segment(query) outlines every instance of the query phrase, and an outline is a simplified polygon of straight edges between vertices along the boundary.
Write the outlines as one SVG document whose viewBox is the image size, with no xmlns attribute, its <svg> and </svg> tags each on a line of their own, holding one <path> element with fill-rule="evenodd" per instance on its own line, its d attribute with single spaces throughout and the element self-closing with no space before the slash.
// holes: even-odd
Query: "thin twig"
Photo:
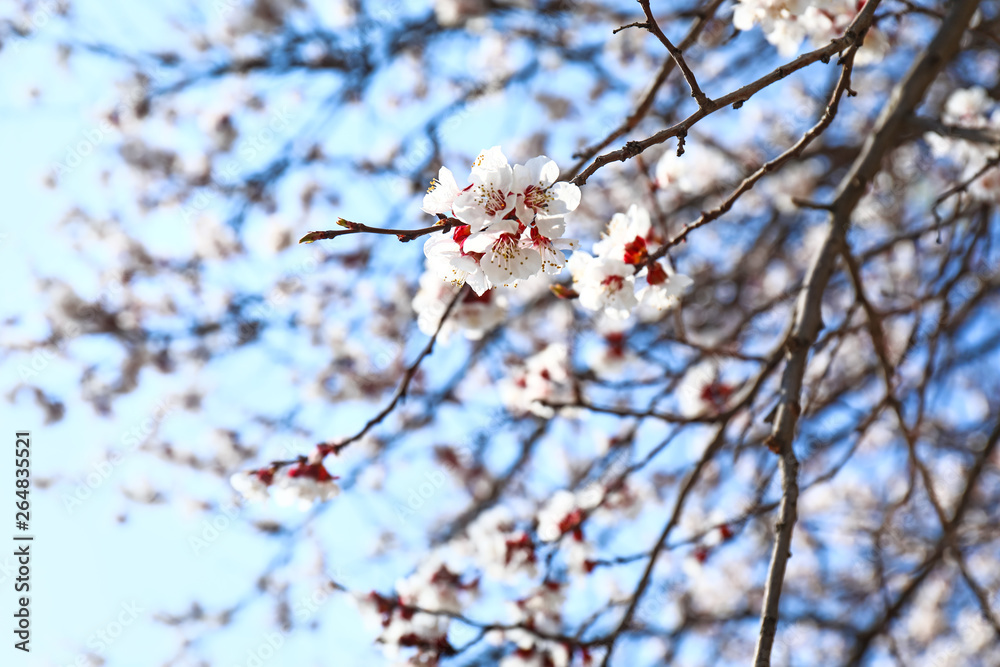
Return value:
<svg viewBox="0 0 1000 667">
<path fill-rule="evenodd" d="M 340 230 L 330 230 L 309 232 L 299 240 L 299 244 L 306 244 L 321 240 L 331 239 L 345 235 L 365 233 L 396 236 L 399 241 L 406 242 L 413 240 L 422 236 L 438 232 L 446 233 L 455 227 L 466 224 L 454 218 L 443 218 L 433 226 L 410 230 L 403 230 L 372 227 L 368 225 L 339 218 L 337 224 L 345 228 Z"/>
<path fill-rule="evenodd" d="M 431 354 L 442 329 L 450 314 L 456 305 L 470 290 L 469 285 L 463 285 L 456 293 L 448 305 L 438 324 L 436 329 L 424 348 L 415 360 L 406 370 L 402 379 L 389 403 L 377 414 L 373 417 L 355 434 L 347 439 L 330 444 L 340 449 L 362 438 L 375 426 L 382 422 L 406 396 L 411 382 L 424 359 Z"/>
<path fill-rule="evenodd" d="M 651 10 L 649 0 L 640 0 L 640 4 L 646 17 L 646 21 L 643 25 L 646 29 L 659 39 L 668 51 L 680 70 L 691 91 L 691 95 L 695 98 L 700 109 L 705 109 L 709 108 L 711 101 L 701 89 L 694 74 L 686 62 L 680 49 L 673 45 L 660 28 Z"/>
<path fill-rule="evenodd" d="M 464 285 L 456 293 L 448 305 L 434 333 L 424 348 L 415 360 L 406 370 L 401 381 L 388 404 L 377 414 L 368 421 L 358 432 L 346 439 L 319 443 L 313 453 L 320 452 L 320 458 L 328 453 L 338 453 L 347 446 L 361 439 L 373 428 L 384 420 L 406 396 L 411 382 L 417 371 L 425 358 L 430 355 L 444 325 L 455 306 L 467 293 L 469 289 L 468 285 Z M 290 460 L 272 461 L 267 467 L 273 471 L 283 467 L 306 461 L 307 457 L 303 455 Z"/>
<path fill-rule="evenodd" d="M 668 55 L 664 60 L 653 81 L 646 90 L 633 112 L 626 118 L 624 122 L 595 144 L 574 154 L 573 157 L 579 160 L 567 173 L 565 178 L 569 179 L 576 176 L 586 163 L 613 141 L 633 130 L 648 113 L 652 106 L 658 92 L 676 66 L 674 59 Z M 699 16 L 678 46 L 682 51 L 692 46 L 724 0 L 713 0 L 708 6 L 699 12 Z"/>
</svg>

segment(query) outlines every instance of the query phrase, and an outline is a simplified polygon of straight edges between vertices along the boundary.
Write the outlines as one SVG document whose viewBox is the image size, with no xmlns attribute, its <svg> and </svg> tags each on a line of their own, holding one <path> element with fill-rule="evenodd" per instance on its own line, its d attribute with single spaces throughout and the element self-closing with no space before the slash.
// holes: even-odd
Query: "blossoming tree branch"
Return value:
<svg viewBox="0 0 1000 667">
<path fill-rule="evenodd" d="M 177 398 L 215 438 L 189 455 L 156 438 L 142 450 L 186 474 L 209 476 L 220 493 L 238 492 L 254 543 L 274 554 L 242 597 L 163 615 L 196 641 L 253 627 L 252 603 L 273 606 L 276 627 L 310 646 L 355 645 L 346 663 L 542 667 L 637 665 L 758 665 L 1000 664 L 1000 386 L 994 369 L 1000 367 L 1000 3 L 984 0 L 458 1 L 374 3 L 255 0 L 218 14 L 174 52 L 147 52 L 101 43 L 75 46 L 125 67 L 141 93 L 107 112 L 118 134 L 109 167 L 134 178 L 136 216 L 172 211 L 164 226 L 191 246 L 178 252 L 113 214 L 70 213 L 65 225 L 116 248 L 121 290 L 93 301 L 53 279 L 46 283 L 54 324 L 120 348 L 121 367 L 98 373 L 80 359 L 81 400 L 105 411 L 155 373 L 229 378 L 248 366 L 264 380 L 238 379 L 218 416 L 201 407 L 219 398 L 191 388 Z M 297 614 L 296 595 L 319 590 L 337 600 L 325 611 Z M 200 151 L 163 139 L 168 127 L 197 127 Z M 48 391 L 27 374 L 22 381 L 54 412 Z"/>
</svg>

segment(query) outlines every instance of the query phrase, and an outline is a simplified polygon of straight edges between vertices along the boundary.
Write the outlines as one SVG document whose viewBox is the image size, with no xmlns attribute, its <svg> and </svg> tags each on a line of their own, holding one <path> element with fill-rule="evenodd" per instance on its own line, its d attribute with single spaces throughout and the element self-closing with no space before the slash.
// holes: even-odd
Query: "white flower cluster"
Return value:
<svg viewBox="0 0 1000 667">
<path fill-rule="evenodd" d="M 538 537 L 545 542 L 552 542 L 559 539 L 566 533 L 572 538 L 563 542 L 561 546 L 570 573 L 576 575 L 588 574 L 592 568 L 591 562 L 594 551 L 592 545 L 585 541 L 582 524 L 585 517 L 584 511 L 594 506 L 586 507 L 574 493 L 567 490 L 560 490 L 538 511 Z"/>
<path fill-rule="evenodd" d="M 679 303 L 679 297 L 693 281 L 689 277 L 677 274 L 671 275 L 661 262 L 654 262 L 648 268 L 644 266 L 650 256 L 659 246 L 647 210 L 633 204 L 625 214 L 618 213 L 613 216 L 602 239 L 593 246 L 594 256 L 581 251 L 574 252 L 568 263 L 580 304 L 589 310 L 602 311 L 610 317 L 625 320 L 640 302 L 661 310 L 666 310 Z M 645 284 L 636 291 L 636 278 L 645 278 Z"/>
<path fill-rule="evenodd" d="M 468 340 L 478 340 L 504 320 L 507 314 L 507 298 L 495 290 L 489 290 L 480 295 L 469 292 L 455 305 L 441 329 L 440 337 L 443 342 L 447 341 L 455 330 L 460 330 Z M 459 288 L 450 283 L 442 281 L 437 275 L 425 272 L 421 277 L 419 290 L 413 299 L 412 306 L 417 315 L 417 322 L 421 331 L 428 335 L 434 335 L 447 308 Z"/>
<path fill-rule="evenodd" d="M 558 273 L 566 262 L 562 250 L 575 247 L 575 241 L 563 237 L 566 214 L 576 209 L 580 201 L 580 189 L 571 183 L 556 182 L 560 172 L 555 162 L 544 156 L 533 158 L 523 165 L 510 165 L 498 146 L 482 152 L 473 165 L 467 186 L 460 187 L 451 171 L 443 166 L 423 201 L 423 210 L 429 214 L 447 216 L 463 223 L 447 234 L 432 234 L 424 245 L 428 272 L 456 284 L 467 283 L 479 296 L 494 286 L 511 286 L 541 273 Z"/>
<path fill-rule="evenodd" d="M 541 274 L 556 274 L 568 265 L 581 306 L 590 310 L 603 311 L 612 318 L 626 319 L 640 302 L 659 312 L 671 308 L 692 281 L 685 276 L 671 274 L 662 262 L 649 262 L 649 254 L 659 247 L 646 210 L 634 205 L 624 214 L 614 215 L 602 240 L 593 246 L 594 255 L 576 250 L 567 263 L 563 250 L 578 248 L 578 241 L 564 237 L 566 215 L 576 209 L 580 201 L 580 188 L 570 183 L 556 181 L 560 172 L 555 162 L 542 155 L 512 167 L 498 146 L 480 153 L 470 173 L 468 186 L 460 187 L 451 171 L 443 166 L 423 200 L 423 211 L 459 223 L 446 233 L 432 234 L 423 246 L 428 265 L 413 303 L 422 332 L 433 334 L 453 293 L 436 284 L 440 279 L 456 285 L 468 284 L 480 299 L 467 298 L 457 305 L 447 330 L 464 329 L 468 338 L 477 339 L 505 318 L 505 301 L 488 296 L 493 287 L 516 285 Z M 636 278 L 645 280 L 636 292 Z"/>
<path fill-rule="evenodd" d="M 500 663 L 501 667 L 544 667 L 548 665 L 555 667 L 568 667 L 572 657 L 566 645 L 541 638 L 535 633 L 517 628 L 493 632 L 490 639 L 495 642 L 506 640 L 514 643 L 518 648 Z M 546 581 L 534 593 L 518 601 L 513 604 L 514 624 L 529 627 L 539 632 L 558 635 L 562 629 L 562 617 L 561 613 L 565 598 L 562 585 L 556 582 Z"/>
<path fill-rule="evenodd" d="M 273 496 L 276 505 L 283 507 L 296 507 L 304 512 L 317 503 L 332 499 L 339 494 L 340 488 L 334 481 L 338 478 L 331 475 L 321 463 L 312 463 L 302 462 L 275 470 L 268 468 L 237 473 L 230 478 L 231 486 L 246 499 L 253 502 L 262 502 Z"/>
<path fill-rule="evenodd" d="M 541 539 L 547 542 L 555 541 L 565 533 L 571 531 L 580 531 L 579 525 L 582 520 L 582 512 L 576 497 L 570 490 L 559 490 L 554 495 L 538 513 L 538 534 Z"/>
<path fill-rule="evenodd" d="M 683 155 L 679 156 L 672 150 L 665 151 L 657 163 L 655 171 L 655 181 L 658 187 L 669 195 L 672 201 L 679 203 L 685 198 L 704 193 L 720 184 L 736 180 L 740 174 L 737 163 L 717 149 L 702 141 L 687 142 Z"/>
<path fill-rule="evenodd" d="M 552 343 L 538 353 L 528 358 L 523 365 L 512 370 L 510 376 L 502 380 L 500 386 L 500 395 L 505 405 L 512 413 L 521 414 L 531 413 L 544 418 L 552 418 L 555 414 L 555 410 L 544 402 L 548 401 L 562 403 L 571 401 L 573 397 L 568 347 L 560 343 Z"/>
<path fill-rule="evenodd" d="M 848 26 L 866 4 L 866 0 L 740 0 L 734 9 L 733 22 L 735 27 L 741 31 L 751 30 L 756 24 L 761 27 L 768 42 L 777 47 L 779 54 L 785 57 L 794 56 L 805 38 L 818 47 L 842 36 Z M 879 62 L 888 50 L 889 46 L 886 34 L 874 26 L 868 31 L 863 45 L 855 57 L 855 63 L 859 65 Z"/>
<path fill-rule="evenodd" d="M 513 515 L 507 507 L 497 506 L 486 511 L 467 528 L 467 539 L 458 544 L 458 548 L 468 554 L 484 572 L 488 579 L 495 581 L 512 581 L 522 574 L 532 578 L 537 576 L 537 558 L 534 541 L 526 531 L 517 529 Z"/>
<path fill-rule="evenodd" d="M 987 131 L 1000 138 L 1000 102 L 991 98 L 985 89 L 981 87 L 957 90 L 950 95 L 945 105 L 941 120 L 947 125 Z M 962 166 L 960 181 L 965 182 L 983 169 L 987 162 L 997 154 L 996 144 L 975 143 L 961 139 L 941 136 L 935 133 L 926 133 L 925 138 L 935 157 L 948 159 Z M 993 166 L 970 184 L 968 191 L 971 196 L 983 202 L 1000 203 L 1000 166 Z"/>
<path fill-rule="evenodd" d="M 481 599 L 480 582 L 518 588 L 522 595 L 512 603 L 508 627 L 489 631 L 486 638 L 496 646 L 509 645 L 511 650 L 499 664 L 510 666 L 568 666 L 576 650 L 581 651 L 585 665 L 589 657 L 585 648 L 576 648 L 538 635 L 561 635 L 565 594 L 574 577 L 585 576 L 594 570 L 594 546 L 584 538 L 583 525 L 589 514 L 603 514 L 607 524 L 623 516 L 634 518 L 643 505 L 656 494 L 645 482 L 633 486 L 596 481 L 591 486 L 576 492 L 559 490 L 529 515 L 517 515 L 509 507 L 497 506 L 486 510 L 467 527 L 464 535 L 444 547 L 433 550 L 410 576 L 397 580 L 393 593 L 385 595 L 375 592 L 354 597 L 365 619 L 378 633 L 378 641 L 389 658 L 399 658 L 401 649 L 416 649 L 408 664 L 430 664 L 456 650 L 449 640 L 453 619 L 466 619 L 468 607 Z M 565 560 L 570 582 L 554 581 L 547 576 L 538 581 L 545 549 L 553 549 L 557 540 L 559 552 Z M 526 527 L 532 514 L 537 527 L 537 537 Z M 489 587 L 481 595 L 489 596 Z"/>
<path fill-rule="evenodd" d="M 374 592 L 355 599 L 369 626 L 379 628 L 380 634 L 378 639 L 388 657 L 396 658 L 401 647 L 417 648 L 419 655 L 432 658 L 452 651 L 447 639 L 452 614 L 462 614 L 464 598 L 473 598 L 477 595 L 478 580 L 467 583 L 461 581 L 461 576 L 452 570 L 440 553 L 432 553 L 411 576 L 397 581 L 395 596 L 384 596 Z"/>
</svg>

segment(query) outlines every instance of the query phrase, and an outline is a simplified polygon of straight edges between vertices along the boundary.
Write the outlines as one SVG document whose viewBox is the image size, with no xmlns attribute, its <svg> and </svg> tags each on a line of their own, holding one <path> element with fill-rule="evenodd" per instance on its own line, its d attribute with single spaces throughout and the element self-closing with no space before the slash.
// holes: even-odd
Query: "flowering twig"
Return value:
<svg viewBox="0 0 1000 667">
<path fill-rule="evenodd" d="M 345 440 L 340 440 L 334 443 L 321 443 L 318 447 L 332 447 L 335 454 L 348 445 L 361 439 L 374 427 L 382 422 L 406 396 L 412 380 L 423 361 L 432 352 L 438 337 L 444 325 L 455 306 L 467 293 L 469 286 L 462 286 L 456 293 L 448 305 L 439 322 L 435 332 L 419 355 L 407 369 L 390 402 L 377 414 L 373 417 L 356 433 Z"/>
<path fill-rule="evenodd" d="M 402 230 L 373 227 L 360 223 L 347 220 L 343 218 L 338 219 L 337 224 L 345 229 L 309 232 L 299 240 L 299 244 L 306 244 L 321 240 L 333 239 L 339 236 L 361 233 L 366 233 L 396 236 L 399 241 L 407 242 L 423 236 L 437 232 L 445 233 L 457 226 L 465 224 L 454 218 L 442 217 L 436 224 L 429 227 L 411 230 Z"/>
<path fill-rule="evenodd" d="M 309 457 L 303 455 L 287 460 L 273 461 L 267 466 L 260 470 L 267 470 L 272 474 L 281 468 L 296 464 L 304 464 L 308 461 L 319 462 L 326 456 L 330 454 L 338 454 L 341 450 L 365 436 L 371 429 L 382 422 L 395 408 L 407 394 L 411 381 L 425 358 L 432 352 L 437 339 L 449 315 L 455 306 L 466 293 L 469 288 L 464 285 L 454 296 L 443 314 L 435 332 L 419 355 L 407 369 L 391 400 L 378 414 L 373 417 L 356 433 L 348 438 L 331 442 L 322 442 L 317 445 Z"/>
</svg>

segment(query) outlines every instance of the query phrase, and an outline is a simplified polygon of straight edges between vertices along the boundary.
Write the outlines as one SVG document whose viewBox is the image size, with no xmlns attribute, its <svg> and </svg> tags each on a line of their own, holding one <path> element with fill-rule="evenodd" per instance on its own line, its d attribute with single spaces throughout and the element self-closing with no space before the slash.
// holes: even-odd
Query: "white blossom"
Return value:
<svg viewBox="0 0 1000 667">
<path fill-rule="evenodd" d="M 510 376 L 502 381 L 500 385 L 501 398 L 509 410 L 516 414 L 532 413 L 544 418 L 554 417 L 555 410 L 543 402 L 563 403 L 572 399 L 572 392 L 568 350 L 564 344 L 554 343 L 528 359 L 522 367 L 513 369 Z"/>
<path fill-rule="evenodd" d="M 536 218 L 536 224 L 528 229 L 522 236 L 521 243 L 539 253 L 541 261 L 541 269 L 543 273 L 554 274 L 560 272 L 566 264 L 566 259 L 563 251 L 579 248 L 578 241 L 561 237 L 565 228 L 564 218 L 558 217 L 540 218 Z"/>
<path fill-rule="evenodd" d="M 573 254 L 568 263 L 568 267 L 573 277 L 574 287 L 580 296 L 579 301 L 584 308 L 595 311 L 603 311 L 611 318 L 626 319 L 638 302 L 635 293 L 634 267 L 620 260 L 604 260 L 579 251 Z"/>
<path fill-rule="evenodd" d="M 488 230 L 474 233 L 465 241 L 466 252 L 481 253 L 480 267 L 492 285 L 511 285 L 537 274 L 542 269 L 542 261 L 540 253 L 532 247 L 523 245 L 520 240 L 521 231 L 515 221 L 507 220 L 492 224 Z"/>
<path fill-rule="evenodd" d="M 271 496 L 278 507 L 294 507 L 302 511 L 306 511 L 319 502 L 324 502 L 338 496 L 340 489 L 334 478 L 321 463 L 300 462 L 290 466 L 285 466 L 276 470 L 268 468 L 235 474 L 229 479 L 233 488 L 250 501 L 261 502 Z"/>
<path fill-rule="evenodd" d="M 605 259 L 623 260 L 626 246 L 639 238 L 646 240 L 650 238 L 652 230 L 649 214 L 644 208 L 632 204 L 625 214 L 615 213 L 608 225 L 607 230 L 602 236 L 602 240 L 594 244 L 593 251 L 596 256 Z"/>
<path fill-rule="evenodd" d="M 230 484 L 242 497 L 251 502 L 266 502 L 269 497 L 267 484 L 261 480 L 256 471 L 236 473 L 230 477 Z"/>
<path fill-rule="evenodd" d="M 287 473 L 280 476 L 273 486 L 272 493 L 276 505 L 283 507 L 294 507 L 302 511 L 307 511 L 317 503 L 329 500 L 339 495 L 340 490 L 338 485 L 331 480 L 319 480 L 311 476 L 291 476 Z"/>
<path fill-rule="evenodd" d="M 440 337 L 441 341 L 447 341 L 455 330 L 460 330 L 468 340 L 478 340 L 503 321 L 507 314 L 506 297 L 490 289 L 479 295 L 468 293 L 456 303 L 441 330 Z M 434 335 L 449 304 L 459 289 L 454 284 L 442 281 L 439 276 L 428 271 L 421 276 L 419 290 L 413 299 L 412 306 L 417 315 L 417 322 L 421 331 L 428 335 Z"/>
<path fill-rule="evenodd" d="M 522 165 L 515 165 L 513 169 L 513 187 L 516 197 L 516 209 L 518 218 L 526 223 L 532 221 L 536 215 L 542 217 L 563 216 L 575 210 L 580 203 L 581 195 L 579 187 L 567 182 L 555 182 L 560 173 L 557 164 L 546 156 L 539 156 Z"/>
<path fill-rule="evenodd" d="M 453 228 L 450 235 L 430 235 L 424 246 L 428 271 L 457 284 L 468 284 L 480 295 L 497 286 L 515 286 L 541 273 L 558 273 L 567 262 L 563 251 L 577 247 L 576 240 L 565 238 L 565 215 L 576 209 L 580 202 L 580 190 L 576 185 L 556 181 L 560 172 L 555 162 L 544 156 L 533 158 L 523 165 L 510 165 L 499 146 L 481 152 L 471 170 L 469 186 L 461 187 L 448 169 L 442 167 L 424 199 L 423 210 L 431 214 L 449 216 L 465 224 Z"/>
<path fill-rule="evenodd" d="M 760 26 L 768 42 L 775 46 L 782 57 L 791 57 L 797 53 L 804 39 L 808 38 L 813 45 L 818 47 L 842 36 L 850 24 L 866 3 L 855 0 L 739 0 L 733 12 L 733 24 L 738 30 L 745 31 Z M 888 39 L 876 26 L 872 26 L 868 31 L 864 42 L 856 57 L 856 64 L 862 65 L 880 61 L 888 49 Z"/>
<path fill-rule="evenodd" d="M 434 234 L 425 242 L 424 251 L 427 261 L 426 268 L 428 272 L 456 285 L 469 284 L 474 291 L 480 295 L 492 286 L 475 257 L 465 253 L 461 244 L 455 240 L 455 233 L 450 235 Z"/>
<path fill-rule="evenodd" d="M 454 201 L 453 208 L 455 217 L 470 226 L 473 233 L 483 230 L 486 226 L 501 222 L 513 208 L 516 198 L 512 190 L 513 182 L 513 170 L 498 145 L 480 153 L 470 172 L 471 186 L 463 190 Z"/>
<path fill-rule="evenodd" d="M 668 310 L 680 304 L 680 298 L 689 287 L 693 284 L 693 280 L 687 276 L 679 274 L 672 274 L 668 273 L 667 279 L 662 283 L 643 287 L 637 292 L 636 297 L 642 304 L 660 311 Z"/>
<path fill-rule="evenodd" d="M 573 492 L 566 490 L 560 490 L 555 493 L 538 513 L 538 532 L 539 538 L 547 542 L 555 541 L 569 529 L 577 525 L 578 521 L 574 522 L 572 514 L 579 509 L 577 499 Z"/>
<path fill-rule="evenodd" d="M 562 629 L 562 608 L 565 602 L 563 586 L 555 582 L 543 582 L 532 594 L 512 604 L 514 624 L 530 627 L 539 632 L 554 634 L 559 634 Z M 570 655 L 563 644 L 539 638 L 537 634 L 518 628 L 502 631 L 501 636 L 515 644 L 519 654 L 512 655 L 509 665 L 536 665 L 535 658 L 541 656 L 543 665 L 547 664 L 545 658 L 558 667 L 568 667 Z"/>
<path fill-rule="evenodd" d="M 528 533 L 523 530 L 516 529 L 513 515 L 507 507 L 499 506 L 486 511 L 466 529 L 468 537 L 463 546 L 491 580 L 509 581 L 522 574 L 532 577 L 537 575 L 535 546 Z"/>
<path fill-rule="evenodd" d="M 438 214 L 451 215 L 454 202 L 460 193 L 460 189 L 451 171 L 442 165 L 439 171 L 439 175 L 432 183 L 423 199 L 422 210 L 430 215 Z"/>
</svg>

